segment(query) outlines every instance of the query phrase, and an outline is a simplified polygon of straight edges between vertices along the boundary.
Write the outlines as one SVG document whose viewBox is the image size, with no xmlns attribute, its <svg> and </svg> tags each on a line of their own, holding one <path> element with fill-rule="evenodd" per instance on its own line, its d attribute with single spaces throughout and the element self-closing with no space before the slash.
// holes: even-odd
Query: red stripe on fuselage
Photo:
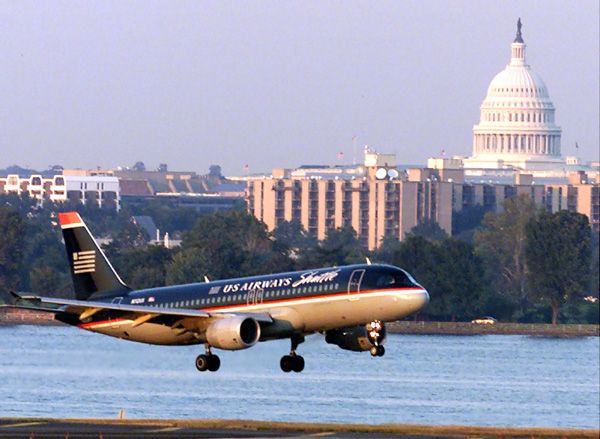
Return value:
<svg viewBox="0 0 600 439">
<path fill-rule="evenodd" d="M 116 318 L 118 319 L 113 319 L 97 321 L 85 323 L 78 325 L 78 327 L 86 329 L 91 328 L 89 327 L 110 323 L 117 323 L 125 321 L 127 319 L 121 318 Z"/>
<path fill-rule="evenodd" d="M 423 289 L 414 287 L 407 287 L 403 288 L 395 288 L 387 290 L 383 289 L 352 292 L 351 293 L 345 292 L 298 297 L 273 299 L 269 298 L 269 300 L 256 304 L 249 305 L 244 303 L 233 304 L 225 306 L 221 306 L 206 308 L 201 308 L 198 310 L 207 311 L 216 311 L 225 310 L 233 308 L 246 307 L 252 307 L 262 305 L 267 305 L 275 303 L 290 302 L 296 303 L 307 300 L 322 298 L 322 299 L 339 297 L 354 296 L 352 295 L 362 294 L 379 293 L 391 290 L 395 291 L 399 290 L 406 291 L 423 291 Z M 240 310 L 241 313 L 244 310 Z"/>
</svg>

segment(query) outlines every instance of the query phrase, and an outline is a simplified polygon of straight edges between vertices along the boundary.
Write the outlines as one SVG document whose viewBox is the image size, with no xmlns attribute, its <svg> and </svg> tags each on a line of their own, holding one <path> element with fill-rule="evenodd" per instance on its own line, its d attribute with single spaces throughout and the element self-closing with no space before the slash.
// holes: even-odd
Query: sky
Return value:
<svg viewBox="0 0 600 439">
<path fill-rule="evenodd" d="M 397 153 L 399 163 L 424 165 L 430 156 L 471 155 L 473 125 L 479 122 L 479 109 L 492 78 L 508 64 L 518 16 L 522 18 L 528 63 L 545 81 L 556 109 L 556 123 L 562 127 L 562 155 L 578 155 L 585 160 L 599 160 L 599 21 L 599 6 L 596 0 L 532 0 L 298 1 L 20 1 L 0 0 L 0 168 L 14 164 L 43 170 L 54 164 L 84 168 L 128 166 L 142 160 L 150 170 L 165 162 L 170 169 L 206 172 L 211 164 L 220 164 L 226 176 L 269 171 L 275 167 L 293 167 L 305 164 L 342 164 L 360 160 L 364 144 L 383 153 Z"/>
</svg>

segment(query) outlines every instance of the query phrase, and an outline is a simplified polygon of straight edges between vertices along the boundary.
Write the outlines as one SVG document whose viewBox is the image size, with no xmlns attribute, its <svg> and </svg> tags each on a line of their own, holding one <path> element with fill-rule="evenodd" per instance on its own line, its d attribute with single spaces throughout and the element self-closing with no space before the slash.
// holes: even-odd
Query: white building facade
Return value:
<svg viewBox="0 0 600 439">
<path fill-rule="evenodd" d="M 37 200 L 42 205 L 45 199 L 54 202 L 62 202 L 71 201 L 86 204 L 95 204 L 101 207 L 113 208 L 119 211 L 121 201 L 119 179 L 113 176 L 99 176 L 57 175 L 46 178 L 40 175 L 32 175 L 28 177 L 22 177 L 13 174 L 0 179 L 0 193 L 13 193 L 19 195 L 27 194 L 32 198 Z"/>
</svg>

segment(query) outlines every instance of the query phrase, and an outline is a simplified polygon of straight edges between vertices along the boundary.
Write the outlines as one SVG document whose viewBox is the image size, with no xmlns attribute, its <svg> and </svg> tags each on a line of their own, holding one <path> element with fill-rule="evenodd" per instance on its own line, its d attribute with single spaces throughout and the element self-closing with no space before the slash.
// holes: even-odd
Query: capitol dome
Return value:
<svg viewBox="0 0 600 439">
<path fill-rule="evenodd" d="M 525 55 L 525 45 L 521 32 L 521 23 L 519 19 L 517 26 L 517 35 L 511 46 L 511 59 L 506 68 L 495 76 L 488 87 L 487 94 L 480 108 L 480 121 L 473 129 L 473 156 L 465 161 L 465 167 L 498 168 L 509 166 L 527 169 L 538 166 L 544 163 L 554 165 L 561 160 L 560 151 L 561 128 L 555 124 L 555 109 L 545 84 L 539 75 L 534 72 L 526 62 Z"/>
</svg>

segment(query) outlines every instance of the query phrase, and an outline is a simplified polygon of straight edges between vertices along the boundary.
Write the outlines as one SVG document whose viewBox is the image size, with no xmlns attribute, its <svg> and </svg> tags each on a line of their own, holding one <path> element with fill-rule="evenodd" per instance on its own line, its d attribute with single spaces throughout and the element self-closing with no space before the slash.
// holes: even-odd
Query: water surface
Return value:
<svg viewBox="0 0 600 439">
<path fill-rule="evenodd" d="M 599 428 L 599 341 L 598 337 L 578 338 L 546 338 L 502 335 L 456 336 L 392 335 L 387 338 L 385 358 L 373 358 L 367 353 L 348 352 L 327 344 L 320 335 L 308 337 L 299 350 L 306 360 L 305 372 L 285 374 L 279 370 L 279 357 L 289 351 L 289 341 L 262 343 L 246 351 L 230 352 L 218 351 L 222 364 L 218 373 L 198 373 L 194 366 L 194 357 L 204 349 L 200 346 L 182 347 L 152 346 L 123 341 L 68 327 L 0 326 L 0 416 L 91 417 L 115 418 L 120 409 L 124 409 L 128 418 L 207 418 L 352 423 L 404 423 Z"/>
</svg>

